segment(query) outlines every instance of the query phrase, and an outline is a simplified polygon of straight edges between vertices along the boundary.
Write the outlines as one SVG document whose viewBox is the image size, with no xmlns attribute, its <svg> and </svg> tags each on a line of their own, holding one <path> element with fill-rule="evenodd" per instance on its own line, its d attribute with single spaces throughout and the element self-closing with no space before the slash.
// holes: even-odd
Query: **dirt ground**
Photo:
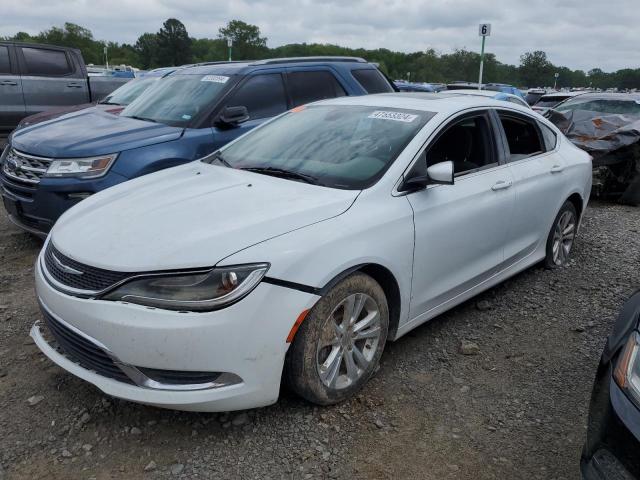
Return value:
<svg viewBox="0 0 640 480">
<path fill-rule="evenodd" d="M 277 405 L 251 411 L 222 414 L 179 413 L 133 404 L 104 396 L 99 390 L 59 369 L 40 354 L 27 335 L 30 327 L 39 315 L 33 288 L 32 267 L 42 243 L 10 225 L 3 210 L 0 216 L 0 478 L 22 479 L 205 478 L 390 478 L 455 479 L 577 479 L 580 450 L 584 437 L 589 395 L 600 353 L 621 304 L 640 284 L 640 209 L 601 203 L 590 206 L 569 267 L 555 272 L 535 267 L 422 326 L 386 348 L 380 369 L 358 398 L 338 406 L 318 409 L 284 391 Z M 474 341 L 481 348 L 477 355 L 459 354 L 460 340 Z"/>
</svg>

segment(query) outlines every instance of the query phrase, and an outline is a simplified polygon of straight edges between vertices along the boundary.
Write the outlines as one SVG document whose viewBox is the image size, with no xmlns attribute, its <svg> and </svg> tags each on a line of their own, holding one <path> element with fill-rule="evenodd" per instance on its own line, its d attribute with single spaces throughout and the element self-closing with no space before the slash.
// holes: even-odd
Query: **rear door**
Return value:
<svg viewBox="0 0 640 480">
<path fill-rule="evenodd" d="M 291 106 L 294 107 L 322 100 L 345 96 L 347 95 L 345 87 L 330 67 L 300 67 L 287 69 L 287 87 L 291 101 Z"/>
<path fill-rule="evenodd" d="M 0 46 L 0 132 L 7 133 L 14 128 L 25 115 L 25 107 L 22 89 L 22 85 L 13 45 L 6 44 Z"/>
<path fill-rule="evenodd" d="M 529 255 L 545 240 L 562 200 L 566 178 L 564 174 L 565 162 L 557 150 L 557 135 L 549 128 L 532 117 L 519 112 L 498 109 L 496 113 L 507 155 L 507 162 L 513 176 L 516 199 L 516 207 L 514 216 L 509 228 L 508 242 L 505 247 L 505 259 L 507 263 L 512 264 Z"/>
<path fill-rule="evenodd" d="M 70 53 L 66 50 L 53 47 L 25 46 L 16 46 L 16 50 L 21 69 L 24 100 L 27 114 L 29 115 L 60 106 L 76 105 L 89 102 L 88 82 L 84 75 L 81 67 Z"/>
<path fill-rule="evenodd" d="M 235 127 L 229 128 L 214 127 L 214 150 L 243 134 L 267 120 L 286 111 L 289 107 L 282 73 L 259 72 L 248 76 L 232 91 L 222 103 L 220 110 L 226 107 L 239 106 L 245 106 L 250 116 L 249 120 Z"/>
<path fill-rule="evenodd" d="M 487 111 L 481 110 L 459 116 L 449 122 L 427 148 L 424 160 L 428 166 L 445 161 L 453 161 L 455 170 L 455 183 L 451 185 L 432 185 L 423 190 L 406 195 L 414 211 L 415 238 L 414 265 L 410 315 L 414 318 L 424 316 L 431 317 L 430 313 L 493 276 L 500 268 L 504 258 L 504 248 L 508 227 L 513 214 L 514 202 L 511 170 L 504 164 L 502 147 L 495 135 L 494 123 Z"/>
</svg>

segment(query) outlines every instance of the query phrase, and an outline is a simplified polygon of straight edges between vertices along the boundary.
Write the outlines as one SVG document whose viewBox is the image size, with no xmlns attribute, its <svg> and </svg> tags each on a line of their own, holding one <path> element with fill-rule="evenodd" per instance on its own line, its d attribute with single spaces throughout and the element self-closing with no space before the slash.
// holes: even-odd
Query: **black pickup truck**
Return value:
<svg viewBox="0 0 640 480">
<path fill-rule="evenodd" d="M 14 129 L 21 119 L 27 116 L 44 111 L 72 105 L 86 104 L 100 100 L 130 79 L 107 76 L 88 76 L 86 67 L 80 51 L 72 48 L 29 43 L 7 42 L 0 42 L 0 137 L 4 136 Z"/>
</svg>

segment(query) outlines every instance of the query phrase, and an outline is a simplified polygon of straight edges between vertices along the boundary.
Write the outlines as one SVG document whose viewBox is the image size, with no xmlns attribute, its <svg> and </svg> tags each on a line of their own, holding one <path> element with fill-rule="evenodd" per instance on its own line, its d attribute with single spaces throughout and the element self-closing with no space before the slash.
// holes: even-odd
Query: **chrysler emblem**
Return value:
<svg viewBox="0 0 640 480">
<path fill-rule="evenodd" d="M 56 263 L 59 268 L 66 273 L 74 275 L 83 275 L 83 272 L 72 268 L 68 266 L 63 263 L 53 254 L 52 253 L 52 258 Z"/>
</svg>

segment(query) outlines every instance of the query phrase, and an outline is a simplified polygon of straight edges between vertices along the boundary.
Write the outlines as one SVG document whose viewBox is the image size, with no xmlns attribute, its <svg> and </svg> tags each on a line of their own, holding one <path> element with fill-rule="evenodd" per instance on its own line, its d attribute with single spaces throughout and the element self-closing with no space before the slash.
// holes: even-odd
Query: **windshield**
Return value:
<svg viewBox="0 0 640 480">
<path fill-rule="evenodd" d="M 211 162 L 217 160 L 232 168 L 246 169 L 341 189 L 360 189 L 369 187 L 379 179 L 417 133 L 435 113 L 394 108 L 359 106 L 320 105 L 308 107 L 298 107 L 261 128 L 253 131 L 203 161 Z"/>
<path fill-rule="evenodd" d="M 148 90 L 123 110 L 121 116 L 147 120 L 179 127 L 187 127 L 193 118 L 210 109 L 212 102 L 217 99 L 229 80 L 229 76 L 215 75 L 202 75 L 174 74 L 165 78 L 152 89 Z"/>
<path fill-rule="evenodd" d="M 601 99 L 573 99 L 575 100 L 570 100 L 557 107 L 559 111 L 585 110 L 609 114 L 624 114 L 640 116 L 640 101 L 635 101 L 632 99 L 625 100 Z"/>
<path fill-rule="evenodd" d="M 161 77 L 151 77 L 147 78 L 143 78 L 131 80 L 111 93 L 100 102 L 102 104 L 106 104 L 126 106 L 130 104 L 134 100 L 140 96 L 143 92 L 157 81 Z"/>
<path fill-rule="evenodd" d="M 558 96 L 548 97 L 542 96 L 539 101 L 535 103 L 535 107 L 542 107 L 551 108 L 557 105 L 561 102 L 572 97 L 568 96 Z"/>
</svg>

